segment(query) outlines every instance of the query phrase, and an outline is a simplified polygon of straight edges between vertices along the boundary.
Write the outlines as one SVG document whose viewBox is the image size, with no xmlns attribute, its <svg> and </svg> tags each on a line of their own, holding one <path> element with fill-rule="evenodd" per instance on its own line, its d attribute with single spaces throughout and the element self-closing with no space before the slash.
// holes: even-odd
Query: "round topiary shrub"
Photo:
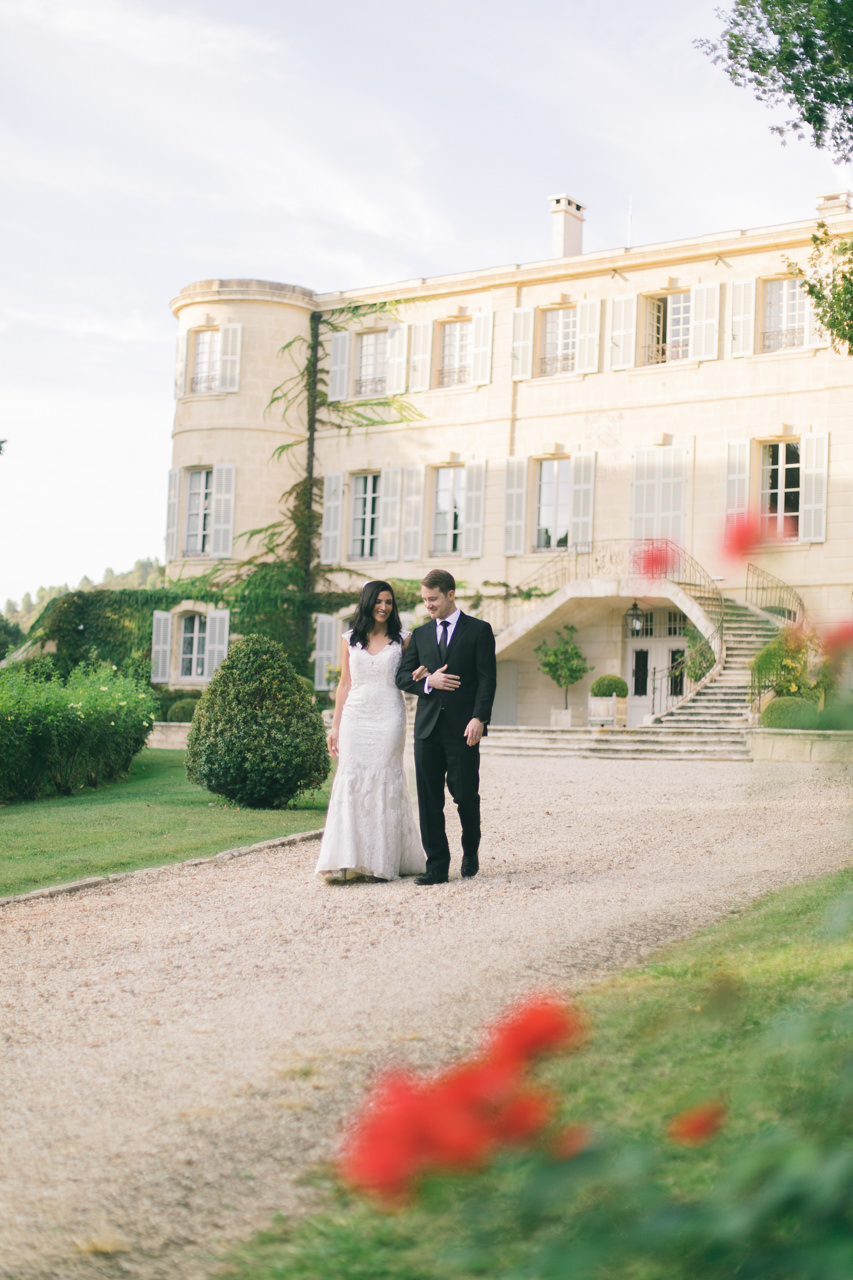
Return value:
<svg viewBox="0 0 853 1280">
<path fill-rule="evenodd" d="M 817 709 L 814 704 L 802 698 L 792 697 L 777 697 L 770 702 L 761 714 L 761 726 L 767 728 L 811 730 L 817 727 L 819 718 Z"/>
<path fill-rule="evenodd" d="M 186 767 L 189 780 L 250 808 L 286 807 L 300 793 L 319 787 L 329 774 L 330 764 L 322 716 L 280 645 L 264 636 L 250 635 L 235 643 L 199 700 L 188 738 Z"/>
<path fill-rule="evenodd" d="M 593 697 L 609 697 L 614 695 L 620 698 L 628 697 L 628 686 L 625 680 L 617 675 L 601 675 L 595 679 L 590 687 L 589 694 Z"/>
<path fill-rule="evenodd" d="M 173 703 L 168 712 L 166 717 L 169 722 L 181 722 L 186 723 L 192 721 L 194 712 L 200 699 L 188 697 L 180 699 Z"/>
</svg>

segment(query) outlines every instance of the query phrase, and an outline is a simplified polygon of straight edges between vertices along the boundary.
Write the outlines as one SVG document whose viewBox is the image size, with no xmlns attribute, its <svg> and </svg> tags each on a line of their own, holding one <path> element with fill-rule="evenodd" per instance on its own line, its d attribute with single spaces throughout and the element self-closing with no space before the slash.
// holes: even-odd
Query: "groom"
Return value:
<svg viewBox="0 0 853 1280">
<path fill-rule="evenodd" d="M 444 820 L 445 781 L 458 810 L 462 828 L 462 877 L 471 878 L 479 871 L 478 852 L 480 838 L 479 745 L 491 715 L 496 686 L 495 640 L 490 624 L 460 612 L 455 601 L 456 580 L 446 570 L 434 569 L 422 580 L 421 595 L 431 620 L 414 631 L 398 672 L 397 685 L 403 692 L 418 694 L 414 748 L 421 837 L 427 855 L 426 872 L 414 881 L 419 885 L 434 885 L 448 882 L 450 856 Z M 424 678 L 418 669 L 424 667 L 429 674 Z"/>
</svg>

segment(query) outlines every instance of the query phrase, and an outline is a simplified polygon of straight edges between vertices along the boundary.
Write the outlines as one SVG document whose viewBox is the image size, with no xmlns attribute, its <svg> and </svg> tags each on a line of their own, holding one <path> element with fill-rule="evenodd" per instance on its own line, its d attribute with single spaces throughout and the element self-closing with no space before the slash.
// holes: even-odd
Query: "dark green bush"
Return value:
<svg viewBox="0 0 853 1280">
<path fill-rule="evenodd" d="M 286 807 L 300 793 L 319 787 L 329 774 L 330 766 L 322 717 L 279 643 L 256 634 L 237 641 L 203 693 L 189 733 L 187 756 L 187 775 L 190 780 L 250 808 Z"/>
<path fill-rule="evenodd" d="M 192 721 L 194 713 L 199 701 L 199 698 L 188 697 L 184 697 L 173 702 L 168 712 L 166 719 L 170 722 L 177 722 L 186 723 Z"/>
<path fill-rule="evenodd" d="M 818 727 L 823 730 L 842 731 L 853 732 L 853 700 L 847 699 L 839 699 L 829 702 L 819 714 Z"/>
<path fill-rule="evenodd" d="M 761 726 L 767 728 L 810 730 L 817 728 L 819 719 L 818 711 L 812 702 L 800 697 L 777 697 L 766 706 L 761 715 Z"/>
<path fill-rule="evenodd" d="M 615 675 L 601 675 L 594 680 L 589 691 L 591 697 L 609 697 L 614 695 L 620 698 L 626 698 L 629 692 L 627 683 L 622 677 Z"/>
<path fill-rule="evenodd" d="M 56 678 L 44 678 L 43 670 L 31 663 L 16 663 L 0 670 L 0 800 L 34 799 L 54 791 L 67 795 L 82 787 L 116 779 L 126 773 L 132 759 L 145 744 L 153 718 L 153 697 L 148 689 L 108 666 L 76 668 L 66 683 Z"/>
</svg>

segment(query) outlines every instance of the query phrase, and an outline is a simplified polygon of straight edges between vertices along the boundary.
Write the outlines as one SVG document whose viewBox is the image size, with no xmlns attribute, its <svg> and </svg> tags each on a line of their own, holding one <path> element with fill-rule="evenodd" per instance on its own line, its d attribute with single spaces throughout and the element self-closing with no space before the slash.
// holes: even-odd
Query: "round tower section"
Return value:
<svg viewBox="0 0 853 1280">
<path fill-rule="evenodd" d="M 266 411 L 274 388 L 304 363 L 315 300 L 312 291 L 298 286 L 257 280 L 220 279 L 196 282 L 185 287 L 170 304 L 179 324 L 175 391 L 176 399 L 172 467 L 169 480 L 166 550 L 167 575 L 171 578 L 205 572 L 214 560 L 244 558 L 258 549 L 238 535 L 274 522 L 281 514 L 279 498 L 301 476 L 305 447 L 298 444 L 278 462 L 270 461 L 276 448 L 305 438 L 305 424 L 299 409 L 284 423 L 279 406 Z M 292 358 L 278 352 L 295 339 Z"/>
</svg>

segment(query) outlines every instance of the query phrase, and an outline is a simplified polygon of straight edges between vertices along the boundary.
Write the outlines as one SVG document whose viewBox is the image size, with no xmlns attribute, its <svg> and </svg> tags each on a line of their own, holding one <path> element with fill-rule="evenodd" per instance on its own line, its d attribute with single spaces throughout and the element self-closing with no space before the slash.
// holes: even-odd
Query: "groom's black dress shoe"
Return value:
<svg viewBox="0 0 853 1280">
<path fill-rule="evenodd" d="M 479 866 L 478 853 L 463 856 L 461 867 L 461 876 L 464 878 L 470 878 L 476 876 L 479 870 Z"/>
<path fill-rule="evenodd" d="M 438 876 L 429 873 L 415 878 L 415 885 L 428 886 L 448 883 L 448 876 Z"/>
</svg>

